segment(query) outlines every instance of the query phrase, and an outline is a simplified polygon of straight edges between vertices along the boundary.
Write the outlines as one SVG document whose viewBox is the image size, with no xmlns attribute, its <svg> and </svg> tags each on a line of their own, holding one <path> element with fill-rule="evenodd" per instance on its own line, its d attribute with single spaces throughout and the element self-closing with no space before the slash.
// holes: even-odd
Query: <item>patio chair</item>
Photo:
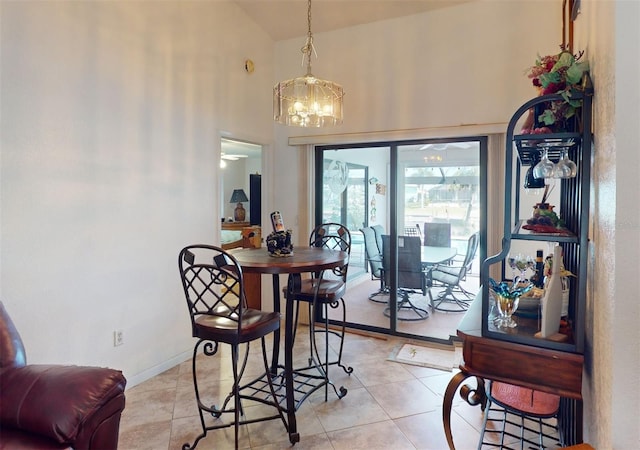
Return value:
<svg viewBox="0 0 640 450">
<path fill-rule="evenodd" d="M 425 320 L 429 315 L 426 309 L 416 306 L 411 300 L 410 294 L 419 293 L 426 297 L 428 291 L 427 282 L 427 273 L 423 267 L 421 260 L 420 237 L 414 236 L 398 236 L 398 253 L 397 264 L 398 268 L 397 283 L 398 290 L 397 313 L 397 319 L 403 321 Z M 391 270 L 390 255 L 390 235 L 383 235 L 383 269 L 385 284 L 389 287 Z M 387 305 L 383 312 L 385 316 L 389 317 L 391 312 L 391 306 Z"/>
<path fill-rule="evenodd" d="M 388 300 L 388 288 L 386 287 L 382 273 L 382 254 L 381 250 L 378 246 L 375 231 L 370 227 L 365 227 L 360 230 L 364 236 L 365 254 L 365 258 L 369 265 L 372 280 L 380 280 L 380 288 L 368 296 L 369 300 L 380 303 L 386 303 Z"/>
<path fill-rule="evenodd" d="M 404 235 L 409 236 L 421 236 L 422 234 L 420 228 L 418 224 L 415 225 L 417 226 L 406 226 Z"/>
<path fill-rule="evenodd" d="M 374 230 L 376 241 L 380 254 L 382 254 L 383 244 L 382 240 L 382 236 L 385 234 L 384 227 L 381 225 L 373 225 L 371 228 Z"/>
<path fill-rule="evenodd" d="M 459 312 L 466 311 L 475 294 L 466 290 L 461 284 L 470 269 L 478 248 L 479 240 L 479 233 L 476 232 L 469 237 L 464 260 L 460 266 L 438 265 L 432 268 L 430 275 L 430 281 L 439 283 L 444 286 L 444 290 L 438 294 L 435 302 L 431 300 L 432 307 L 438 310 L 450 312 Z M 455 293 L 464 295 L 465 298 L 458 298 Z M 429 289 L 429 295 L 432 295 Z"/>
<path fill-rule="evenodd" d="M 451 223 L 425 222 L 423 235 L 424 239 L 424 246 L 447 247 L 451 247 Z"/>
</svg>

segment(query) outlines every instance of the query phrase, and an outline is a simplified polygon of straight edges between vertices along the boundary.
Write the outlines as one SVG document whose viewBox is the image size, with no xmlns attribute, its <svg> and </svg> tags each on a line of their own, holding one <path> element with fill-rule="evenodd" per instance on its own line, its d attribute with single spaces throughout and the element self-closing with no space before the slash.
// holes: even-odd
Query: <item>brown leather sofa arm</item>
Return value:
<svg viewBox="0 0 640 450">
<path fill-rule="evenodd" d="M 120 416 L 125 404 L 124 392 L 126 380 L 120 371 L 106 368 L 59 365 L 28 365 L 21 367 L 8 367 L 0 371 L 0 425 L 3 443 L 14 438 L 16 445 L 31 434 L 50 439 L 63 447 L 67 445 L 76 449 L 116 449 L 119 428 Z"/>
</svg>

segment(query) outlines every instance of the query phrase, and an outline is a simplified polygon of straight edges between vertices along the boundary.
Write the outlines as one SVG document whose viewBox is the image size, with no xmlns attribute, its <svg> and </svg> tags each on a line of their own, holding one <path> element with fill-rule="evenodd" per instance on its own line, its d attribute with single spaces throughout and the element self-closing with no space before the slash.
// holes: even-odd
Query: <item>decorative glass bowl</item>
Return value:
<svg viewBox="0 0 640 450">
<path fill-rule="evenodd" d="M 513 320 L 512 316 L 518 307 L 520 297 L 529 291 L 534 287 L 533 283 L 529 282 L 511 285 L 506 282 L 497 283 L 493 278 L 489 278 L 490 285 L 495 297 L 496 304 L 498 311 L 498 316 L 494 321 L 494 325 L 499 328 L 513 328 L 517 327 L 517 323 Z"/>
</svg>

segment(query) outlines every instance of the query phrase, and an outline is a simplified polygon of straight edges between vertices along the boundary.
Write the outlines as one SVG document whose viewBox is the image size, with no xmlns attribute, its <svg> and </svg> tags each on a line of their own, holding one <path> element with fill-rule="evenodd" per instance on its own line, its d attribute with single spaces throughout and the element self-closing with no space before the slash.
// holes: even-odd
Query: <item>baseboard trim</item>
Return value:
<svg viewBox="0 0 640 450">
<path fill-rule="evenodd" d="M 164 361 L 160 364 L 143 371 L 131 377 L 127 376 L 127 384 L 126 388 L 127 390 L 148 380 L 188 360 L 192 357 L 192 351 L 186 351 L 181 353 L 166 361 Z"/>
</svg>

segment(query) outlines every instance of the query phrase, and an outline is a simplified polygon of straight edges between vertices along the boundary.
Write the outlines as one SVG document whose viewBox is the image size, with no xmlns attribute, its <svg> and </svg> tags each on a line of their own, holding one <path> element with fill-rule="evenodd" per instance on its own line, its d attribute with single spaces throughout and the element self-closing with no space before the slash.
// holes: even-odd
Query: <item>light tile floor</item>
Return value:
<svg viewBox="0 0 640 450">
<path fill-rule="evenodd" d="M 350 377 L 339 368 L 332 367 L 330 373 L 335 385 L 348 388 L 348 394 L 340 400 L 331 390 L 325 403 L 324 392 L 316 392 L 301 406 L 297 414 L 300 440 L 293 449 L 448 449 L 442 423 L 442 405 L 445 388 L 454 373 L 428 368 L 403 364 L 387 360 L 390 354 L 404 340 L 347 334 L 343 358 L 354 370 Z M 126 391 L 126 405 L 121 422 L 119 448 L 123 450 L 144 449 L 181 449 L 184 442 L 192 443 L 200 428 L 191 375 L 191 362 L 187 361 Z M 456 394 L 452 416 L 452 424 L 456 448 L 464 450 L 477 448 L 483 416 L 480 408 L 469 406 Z M 240 449 L 279 449 L 292 448 L 282 422 L 277 420 L 248 424 L 241 428 Z M 206 387 L 222 398 L 229 390 L 231 381 L 228 346 L 222 346 L 217 355 L 209 358 L 202 357 L 198 372 Z M 212 431 L 196 447 L 201 450 L 233 448 L 233 427 Z M 251 348 L 247 376 L 261 373 L 262 362 L 258 344 Z M 298 339 L 294 353 L 299 364 L 303 364 L 308 354 L 308 345 L 304 339 Z M 265 405 L 245 407 L 247 417 L 258 415 Z M 300 329 L 301 336 L 306 336 L 307 329 Z"/>
</svg>

